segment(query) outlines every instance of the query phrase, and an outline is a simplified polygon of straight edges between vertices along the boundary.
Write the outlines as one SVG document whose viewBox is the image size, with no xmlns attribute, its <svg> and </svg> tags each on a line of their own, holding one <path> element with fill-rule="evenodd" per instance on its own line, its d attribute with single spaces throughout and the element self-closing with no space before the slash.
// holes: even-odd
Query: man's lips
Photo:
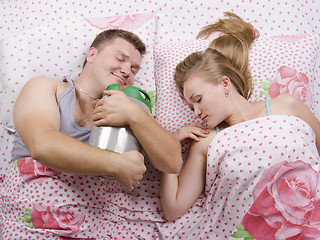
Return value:
<svg viewBox="0 0 320 240">
<path fill-rule="evenodd" d="M 122 77 L 115 74 L 112 75 L 114 76 L 119 80 L 120 80 L 122 84 L 123 82 L 124 86 L 126 83 L 125 79 Z"/>
</svg>

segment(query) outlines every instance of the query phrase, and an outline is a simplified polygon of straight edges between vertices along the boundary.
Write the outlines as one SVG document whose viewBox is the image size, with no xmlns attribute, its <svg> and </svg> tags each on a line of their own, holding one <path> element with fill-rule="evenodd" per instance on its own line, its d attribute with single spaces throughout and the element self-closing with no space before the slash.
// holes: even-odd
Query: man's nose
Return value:
<svg viewBox="0 0 320 240">
<path fill-rule="evenodd" d="M 131 67 L 126 64 L 124 64 L 121 68 L 121 72 L 124 77 L 127 78 L 130 76 L 131 71 Z"/>
</svg>

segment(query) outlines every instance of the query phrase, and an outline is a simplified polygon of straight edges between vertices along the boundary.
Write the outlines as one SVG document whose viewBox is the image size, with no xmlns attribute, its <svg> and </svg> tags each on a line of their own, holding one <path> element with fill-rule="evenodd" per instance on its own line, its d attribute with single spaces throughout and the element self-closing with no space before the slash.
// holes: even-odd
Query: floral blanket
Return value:
<svg viewBox="0 0 320 240">
<path fill-rule="evenodd" d="M 320 235 L 319 162 L 319 157 L 315 144 L 315 136 L 310 126 L 300 119 L 290 116 L 273 115 L 235 125 L 219 132 L 208 148 L 207 179 L 204 193 L 189 211 L 176 221 L 166 222 L 161 208 L 159 194 L 159 173 L 148 164 L 148 171 L 140 186 L 132 192 L 128 192 L 112 179 L 95 177 L 70 175 L 49 169 L 29 157 L 15 161 L 7 175 L 1 197 L 1 217 L 3 221 L 3 239 L 173 239 L 269 239 L 319 239 Z"/>
<path fill-rule="evenodd" d="M 320 239 L 320 234 L 319 167 L 319 156 L 315 144 L 315 136 L 310 126 L 300 119 L 292 116 L 284 116 L 272 115 L 239 124 L 220 132 L 210 145 L 208 150 L 207 181 L 205 193 L 207 197 L 203 211 L 203 223 L 207 226 L 206 231 L 212 231 L 218 239 L 233 239 L 237 238 L 249 240 L 254 239 Z"/>
</svg>

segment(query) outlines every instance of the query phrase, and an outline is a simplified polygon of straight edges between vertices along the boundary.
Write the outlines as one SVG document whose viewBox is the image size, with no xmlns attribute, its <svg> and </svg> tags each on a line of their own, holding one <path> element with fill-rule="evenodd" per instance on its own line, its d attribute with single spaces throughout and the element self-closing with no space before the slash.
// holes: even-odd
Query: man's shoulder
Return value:
<svg viewBox="0 0 320 240">
<path fill-rule="evenodd" d="M 43 76 L 37 76 L 32 78 L 26 83 L 31 84 L 58 84 L 59 82 L 58 80 L 51 78 Z"/>
<path fill-rule="evenodd" d="M 24 92 L 26 91 L 31 93 L 42 92 L 54 92 L 56 95 L 60 91 L 66 88 L 68 83 L 59 81 L 55 79 L 41 76 L 36 76 L 38 77 L 34 77 L 27 81 L 23 88 L 24 88 Z"/>
</svg>

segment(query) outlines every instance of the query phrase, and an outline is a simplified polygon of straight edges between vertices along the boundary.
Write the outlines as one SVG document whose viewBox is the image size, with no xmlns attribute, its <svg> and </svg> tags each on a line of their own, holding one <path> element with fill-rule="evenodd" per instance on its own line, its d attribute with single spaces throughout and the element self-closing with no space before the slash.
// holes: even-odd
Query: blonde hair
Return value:
<svg viewBox="0 0 320 240">
<path fill-rule="evenodd" d="M 250 48 L 252 44 L 258 36 L 254 30 L 253 26 L 243 20 L 235 14 L 230 12 L 226 12 L 223 19 L 219 19 L 216 23 L 205 26 L 198 34 L 197 38 L 207 39 L 212 34 L 217 32 L 221 35 L 213 40 L 210 44 L 208 49 L 202 52 L 197 52 L 189 55 L 187 58 L 177 65 L 174 78 L 177 85 L 180 96 L 183 97 L 183 84 L 194 71 L 208 73 L 211 80 L 217 83 L 220 81 L 223 76 L 228 76 L 233 84 L 241 95 L 247 99 L 249 98 L 253 87 L 253 79 L 249 67 L 249 56 Z"/>
</svg>

